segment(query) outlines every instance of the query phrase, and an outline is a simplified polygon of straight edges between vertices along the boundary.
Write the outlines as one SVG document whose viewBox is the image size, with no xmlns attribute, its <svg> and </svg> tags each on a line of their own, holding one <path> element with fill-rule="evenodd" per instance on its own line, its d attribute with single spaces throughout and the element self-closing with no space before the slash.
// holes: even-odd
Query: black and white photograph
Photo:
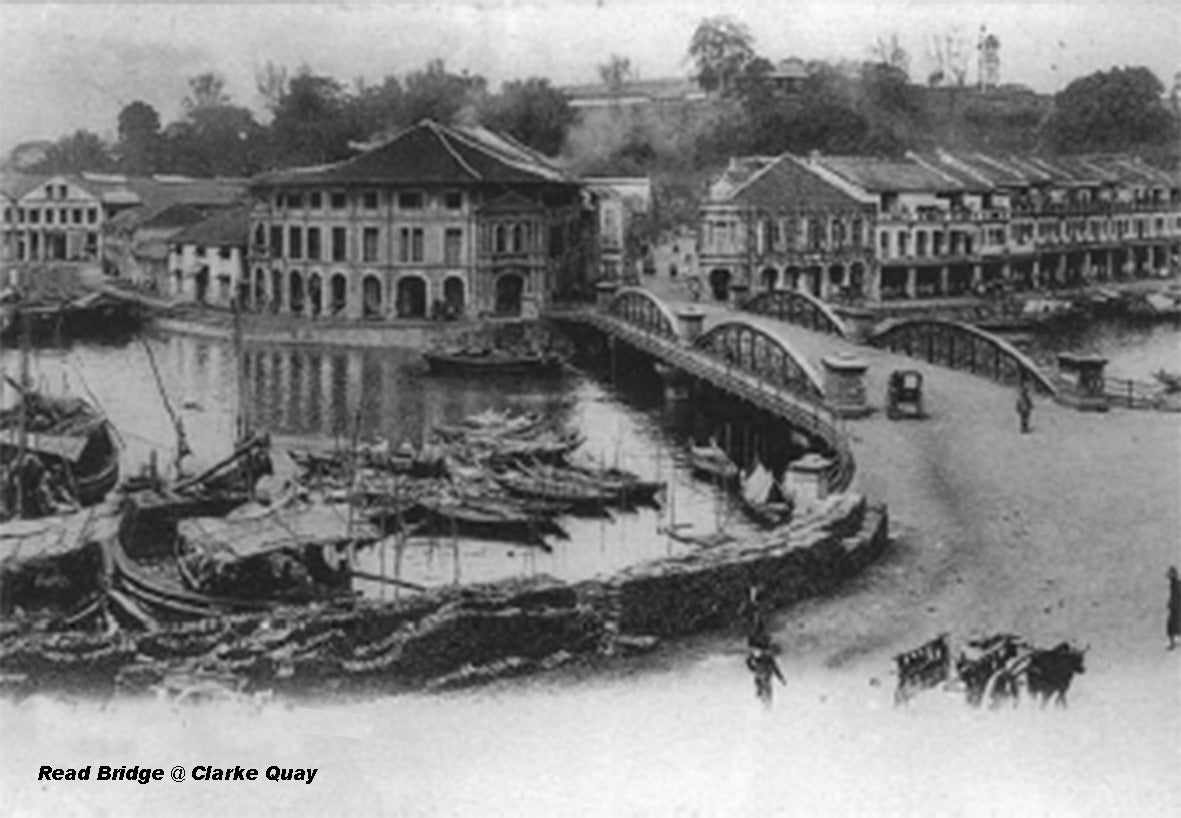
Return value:
<svg viewBox="0 0 1181 818">
<path fill-rule="evenodd" d="M 0 3 L 0 814 L 15 816 L 1014 816 L 1159 816 L 1181 808 L 1181 8 L 1169 0 L 551 0 L 394 0 L 390 2 Z"/>
</svg>

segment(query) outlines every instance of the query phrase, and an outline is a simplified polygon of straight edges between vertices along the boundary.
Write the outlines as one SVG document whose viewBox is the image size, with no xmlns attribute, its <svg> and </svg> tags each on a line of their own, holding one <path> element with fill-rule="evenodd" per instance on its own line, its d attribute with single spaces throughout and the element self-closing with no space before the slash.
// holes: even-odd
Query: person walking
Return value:
<svg viewBox="0 0 1181 818">
<path fill-rule="evenodd" d="M 1168 650 L 1175 649 L 1177 636 L 1181 634 L 1181 579 L 1179 579 L 1178 570 L 1175 566 L 1171 566 L 1167 572 L 1169 586 L 1166 629 L 1169 642 Z"/>
<path fill-rule="evenodd" d="M 777 678 L 782 685 L 786 683 L 781 671 L 774 657 L 769 650 L 754 648 L 746 659 L 747 666 L 754 676 L 755 685 L 757 698 L 767 707 L 771 706 L 773 697 L 772 678 Z"/>
<path fill-rule="evenodd" d="M 1023 381 L 1021 385 L 1016 405 L 1016 409 L 1020 419 L 1020 429 L 1022 433 L 1028 433 L 1030 430 L 1030 419 L 1033 408 L 1033 404 L 1028 385 Z"/>
</svg>

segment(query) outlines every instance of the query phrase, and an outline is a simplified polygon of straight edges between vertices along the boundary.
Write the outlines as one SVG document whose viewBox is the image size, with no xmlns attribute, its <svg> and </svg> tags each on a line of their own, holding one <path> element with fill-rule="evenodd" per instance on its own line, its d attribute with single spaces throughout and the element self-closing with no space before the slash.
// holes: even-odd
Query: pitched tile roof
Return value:
<svg viewBox="0 0 1181 818">
<path fill-rule="evenodd" d="M 171 244 L 193 244 L 205 247 L 238 246 L 245 247 L 248 241 L 250 226 L 250 205 L 236 205 L 222 210 L 204 220 L 185 228 L 172 236 L 169 240 Z"/>
<path fill-rule="evenodd" d="M 912 160 L 900 160 L 861 156 L 819 156 L 814 160 L 829 170 L 871 192 L 948 192 L 965 190 L 968 186 L 936 172 Z"/>
<path fill-rule="evenodd" d="M 791 154 L 784 154 L 752 175 L 731 191 L 724 199 L 772 209 L 789 208 L 798 205 L 823 209 L 860 208 L 865 206 L 862 202 L 807 167 L 806 163 Z"/>
<path fill-rule="evenodd" d="M 479 127 L 446 126 L 427 120 L 403 131 L 386 142 L 348 160 L 309 168 L 295 168 L 259 175 L 252 180 L 255 185 L 344 184 L 467 184 L 482 182 L 501 183 L 575 183 L 574 179 L 556 167 L 540 154 L 507 136 Z"/>
</svg>

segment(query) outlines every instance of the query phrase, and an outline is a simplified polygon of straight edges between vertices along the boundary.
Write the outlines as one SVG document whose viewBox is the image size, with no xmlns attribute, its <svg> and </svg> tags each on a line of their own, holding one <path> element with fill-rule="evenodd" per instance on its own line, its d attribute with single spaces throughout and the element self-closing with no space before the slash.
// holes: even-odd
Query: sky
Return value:
<svg viewBox="0 0 1181 818">
<path fill-rule="evenodd" d="M 1181 69 L 1181 4 L 1172 0 L 1058 0 L 1051 2 L 916 0 L 737 0 L 670 2 L 666 0 L 400 0 L 384 3 L 195 3 L 191 4 L 15 3 L 0 0 L 0 153 L 29 138 L 56 138 L 82 127 L 113 138 L 120 108 L 137 99 L 153 105 L 166 123 L 178 117 L 189 77 L 212 69 L 223 73 L 234 102 L 262 111 L 253 77 L 269 61 L 295 71 L 300 65 L 347 82 L 360 78 L 375 82 L 392 73 L 400 76 L 440 57 L 450 69 L 484 75 L 494 87 L 505 80 L 540 75 L 559 85 L 596 81 L 597 67 L 614 54 L 628 57 L 642 78 L 686 75 L 690 68 L 686 53 L 694 28 L 705 17 L 723 14 L 744 22 L 754 34 L 756 52 L 773 59 L 864 59 L 876 38 L 897 34 L 911 56 L 911 78 L 920 82 L 931 71 L 930 38 L 951 32 L 974 44 L 982 25 L 1001 40 L 1001 81 L 1021 83 L 1043 92 L 1055 92 L 1079 76 L 1116 66 L 1145 65 L 1168 87 Z"/>
</svg>

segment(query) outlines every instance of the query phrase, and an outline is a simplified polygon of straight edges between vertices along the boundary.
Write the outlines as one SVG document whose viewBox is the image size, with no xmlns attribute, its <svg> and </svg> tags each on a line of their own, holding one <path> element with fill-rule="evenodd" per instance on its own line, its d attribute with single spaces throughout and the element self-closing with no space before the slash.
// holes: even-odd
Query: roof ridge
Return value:
<svg viewBox="0 0 1181 818">
<path fill-rule="evenodd" d="M 787 157 L 791 155 L 789 151 L 775 157 L 757 170 L 731 190 L 727 198 L 731 200 L 754 182 L 765 175 Z"/>
<path fill-rule="evenodd" d="M 448 140 L 448 133 L 451 129 L 446 129 L 441 125 L 429 119 L 425 119 L 420 124 L 425 126 L 437 137 L 439 141 L 457 163 L 477 180 L 482 182 L 483 176 L 477 171 L 453 148 Z"/>
</svg>

